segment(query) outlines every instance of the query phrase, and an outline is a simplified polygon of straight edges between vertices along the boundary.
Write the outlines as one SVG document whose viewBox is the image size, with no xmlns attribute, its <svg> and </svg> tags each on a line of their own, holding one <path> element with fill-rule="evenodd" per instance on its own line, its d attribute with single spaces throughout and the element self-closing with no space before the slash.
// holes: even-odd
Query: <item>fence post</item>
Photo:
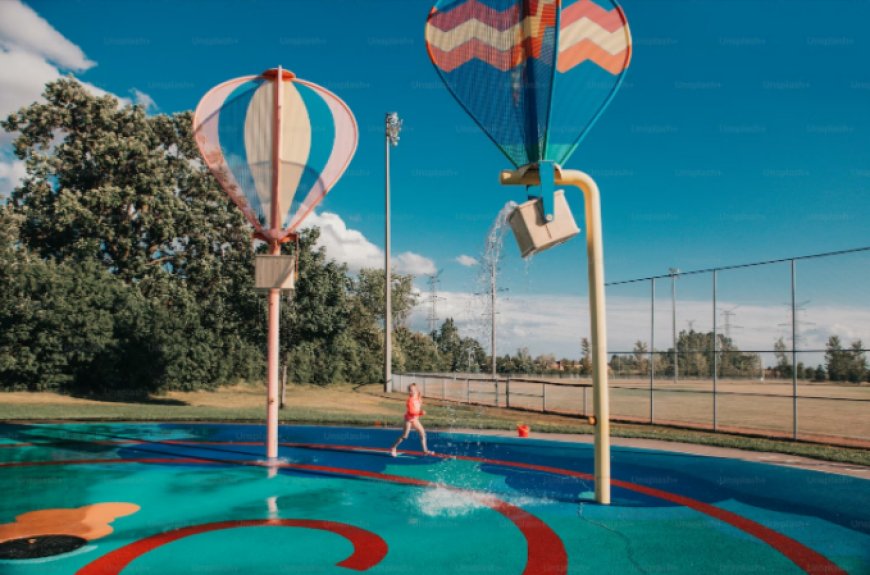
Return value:
<svg viewBox="0 0 870 575">
<path fill-rule="evenodd" d="M 584 385 L 583 388 L 583 413 L 584 417 L 588 417 L 587 402 L 587 396 L 588 386 Z"/>
<path fill-rule="evenodd" d="M 718 418 L 717 385 L 718 381 L 717 326 L 717 270 L 713 269 L 713 340 L 712 344 L 713 362 L 713 430 L 718 431 Z"/>
<path fill-rule="evenodd" d="M 466 386 L 466 403 L 468 404 L 472 403 L 470 401 L 470 382 L 468 378 L 465 378 Z"/>
<path fill-rule="evenodd" d="M 446 399 L 446 379 L 442 377 L 441 382 L 441 398 L 442 400 Z"/>
<path fill-rule="evenodd" d="M 547 409 L 546 402 L 546 397 L 547 385 L 546 383 L 542 383 L 542 413 L 546 413 Z"/>
<path fill-rule="evenodd" d="M 427 397 L 426 383 L 428 378 L 429 377 L 424 376 L 422 379 L 422 383 L 423 393 L 422 392 L 423 397 Z"/>
<path fill-rule="evenodd" d="M 511 380 L 509 375 L 506 381 L 505 389 L 506 395 L 506 408 L 510 408 L 510 384 Z"/>
<path fill-rule="evenodd" d="M 793 419 L 793 439 L 797 440 L 798 432 L 798 416 L 797 393 L 797 315 L 796 294 L 796 263 L 795 259 L 791 259 L 790 263 L 791 281 L 791 311 L 792 327 L 792 385 Z"/>
</svg>

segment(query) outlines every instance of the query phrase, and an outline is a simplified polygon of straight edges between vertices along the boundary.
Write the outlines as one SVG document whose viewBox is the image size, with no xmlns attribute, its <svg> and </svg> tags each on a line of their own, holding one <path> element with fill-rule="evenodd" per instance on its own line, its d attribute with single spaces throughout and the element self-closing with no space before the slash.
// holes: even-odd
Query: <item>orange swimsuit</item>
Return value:
<svg viewBox="0 0 870 575">
<path fill-rule="evenodd" d="M 406 404 L 406 408 L 405 421 L 409 422 L 419 418 L 422 413 L 422 400 L 418 397 L 409 397 Z"/>
</svg>

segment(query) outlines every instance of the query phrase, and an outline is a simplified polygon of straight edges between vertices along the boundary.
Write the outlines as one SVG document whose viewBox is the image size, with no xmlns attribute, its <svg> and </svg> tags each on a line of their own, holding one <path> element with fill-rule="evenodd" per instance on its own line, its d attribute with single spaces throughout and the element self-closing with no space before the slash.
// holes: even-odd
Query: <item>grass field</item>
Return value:
<svg viewBox="0 0 870 575">
<path fill-rule="evenodd" d="M 254 385 L 238 385 L 213 392 L 172 392 L 143 403 L 113 402 L 76 398 L 50 393 L 32 393 L 20 392 L 0 394 L 0 421 L 46 421 L 69 420 L 126 421 L 239 421 L 262 422 L 265 416 L 265 393 L 263 387 Z M 318 386 L 289 386 L 286 395 L 286 405 L 280 416 L 283 423 L 310 424 L 344 424 L 399 427 L 404 408 L 403 394 L 383 394 L 381 385 L 319 387 Z M 796 455 L 846 463 L 870 465 L 870 450 L 672 428 L 616 422 L 612 427 L 612 435 L 619 437 L 646 438 Z M 426 425 L 433 429 L 485 429 L 512 430 L 521 422 L 529 424 L 535 432 L 590 434 L 593 429 L 582 419 L 572 416 L 520 412 L 483 406 L 471 406 L 428 399 Z"/>
</svg>

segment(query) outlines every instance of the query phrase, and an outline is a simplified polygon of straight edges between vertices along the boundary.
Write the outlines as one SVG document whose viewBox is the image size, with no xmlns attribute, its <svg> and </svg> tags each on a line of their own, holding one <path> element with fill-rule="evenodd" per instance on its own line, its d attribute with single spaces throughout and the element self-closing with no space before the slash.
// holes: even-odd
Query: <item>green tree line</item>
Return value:
<svg viewBox="0 0 870 575">
<path fill-rule="evenodd" d="M 729 378 L 759 379 L 763 376 L 778 379 L 791 379 L 793 373 L 791 352 L 782 337 L 774 343 L 773 351 L 776 365 L 764 369 L 759 353 L 742 352 L 732 340 L 722 334 L 716 334 L 718 352 L 716 360 L 718 377 Z M 823 365 L 808 366 L 798 361 L 794 372 L 799 379 L 820 382 L 826 381 L 859 383 L 870 381 L 870 371 L 861 339 L 855 340 L 846 349 L 838 336 L 834 335 L 828 338 Z M 676 371 L 680 377 L 710 378 L 714 369 L 713 332 L 702 333 L 690 330 L 680 332 L 677 342 Z M 637 340 L 631 353 L 613 354 L 609 365 L 613 373 L 619 375 L 648 376 L 651 368 L 656 375 L 673 377 L 675 370 L 675 356 L 673 346 L 663 351 L 654 351 L 651 362 L 647 343 Z"/>
</svg>

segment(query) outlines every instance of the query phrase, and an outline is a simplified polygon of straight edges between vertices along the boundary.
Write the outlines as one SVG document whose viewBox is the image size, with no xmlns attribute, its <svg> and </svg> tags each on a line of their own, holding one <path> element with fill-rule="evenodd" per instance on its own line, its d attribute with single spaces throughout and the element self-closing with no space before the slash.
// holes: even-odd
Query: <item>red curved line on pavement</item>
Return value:
<svg viewBox="0 0 870 575">
<path fill-rule="evenodd" d="M 286 527 L 299 527 L 324 530 L 342 536 L 351 542 L 354 548 L 353 554 L 336 565 L 358 571 L 365 571 L 379 564 L 387 554 L 388 547 L 385 541 L 376 534 L 348 524 L 329 521 L 294 519 L 267 519 L 265 520 L 241 520 L 218 522 L 190 526 L 154 535 L 131 543 L 99 558 L 78 571 L 76 575 L 118 575 L 135 559 L 157 548 L 177 540 L 205 532 L 243 527 L 277 526 Z"/>
<path fill-rule="evenodd" d="M 687 507 L 724 522 L 762 541 L 775 549 L 794 563 L 801 569 L 811 575 L 847 575 L 847 573 L 828 558 L 799 542 L 781 533 L 733 512 L 684 496 L 666 491 L 612 478 L 611 483 L 622 488 Z M 594 476 L 586 473 L 559 468 L 525 463 L 468 456 L 437 454 L 434 457 L 469 461 L 494 465 L 527 469 L 553 474 L 575 477 L 594 482 Z M 324 450 L 331 449 L 341 451 L 369 451 L 382 449 L 351 446 L 333 446 L 317 444 L 285 443 L 288 447 L 312 448 Z M 405 451 L 404 453 L 425 456 L 422 452 Z"/>
<path fill-rule="evenodd" d="M 400 484 L 434 488 L 439 487 L 460 493 L 475 495 L 478 502 L 501 514 L 513 523 L 523 535 L 527 543 L 527 560 L 522 575 L 534 575 L 538 574 L 567 575 L 567 553 L 560 538 L 545 522 L 528 512 L 487 493 L 481 493 L 452 486 L 414 478 L 368 471 L 347 469 L 316 465 L 283 463 L 278 466 L 284 468 L 366 478 Z"/>
<path fill-rule="evenodd" d="M 7 467 L 62 465 L 136 463 L 159 464 L 209 464 L 216 465 L 237 464 L 256 467 L 273 467 L 298 470 L 335 475 L 359 477 L 421 487 L 440 487 L 460 493 L 470 494 L 477 497 L 477 501 L 501 514 L 514 524 L 527 541 L 527 560 L 522 575 L 534 575 L 544 573 L 551 575 L 567 575 L 567 553 L 560 538 L 547 524 L 529 512 L 486 493 L 480 493 L 452 486 L 404 476 L 383 474 L 375 472 L 314 465 L 283 463 L 271 465 L 265 462 L 239 461 L 222 461 L 194 458 L 164 458 L 111 459 L 88 459 L 0 463 L 0 468 Z M 111 575 L 119 571 L 81 571 L 76 575 Z"/>
</svg>

